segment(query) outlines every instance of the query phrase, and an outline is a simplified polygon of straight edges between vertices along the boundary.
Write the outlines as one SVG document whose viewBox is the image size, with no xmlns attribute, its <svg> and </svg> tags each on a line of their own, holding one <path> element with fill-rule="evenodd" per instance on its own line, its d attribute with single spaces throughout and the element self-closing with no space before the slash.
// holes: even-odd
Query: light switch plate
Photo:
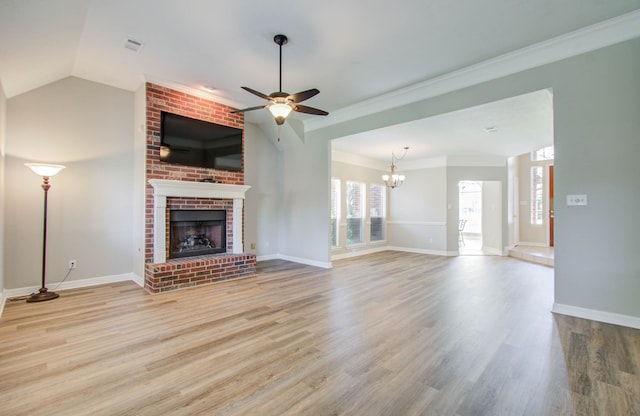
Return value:
<svg viewBox="0 0 640 416">
<path fill-rule="evenodd" d="M 587 195 L 585 194 L 574 194 L 570 195 L 567 195 L 567 205 L 570 206 L 586 206 L 587 204 Z"/>
</svg>

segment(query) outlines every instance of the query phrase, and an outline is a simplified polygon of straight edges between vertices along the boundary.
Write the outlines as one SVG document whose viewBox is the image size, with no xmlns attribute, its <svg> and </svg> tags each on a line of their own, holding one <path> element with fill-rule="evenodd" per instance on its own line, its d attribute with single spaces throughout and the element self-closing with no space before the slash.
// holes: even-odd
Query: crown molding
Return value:
<svg viewBox="0 0 640 416">
<path fill-rule="evenodd" d="M 474 156 L 445 156 L 406 161 L 402 162 L 400 168 L 401 173 L 412 171 L 432 168 L 455 167 L 507 167 L 507 158 L 502 156 L 482 155 L 476 155 Z M 361 155 L 351 153 L 332 150 L 332 162 L 339 162 L 386 172 L 389 170 L 389 165 L 381 161 L 368 158 Z"/>
<path fill-rule="evenodd" d="M 333 111 L 329 117 L 304 120 L 305 132 L 316 130 L 386 110 L 437 96 L 467 87 L 499 78 L 598 49 L 635 38 L 640 36 L 640 9 L 632 12 L 544 41 L 450 73 L 363 101 L 357 104 Z"/>
<path fill-rule="evenodd" d="M 368 158 L 364 156 L 351 153 L 333 150 L 331 152 L 331 158 L 332 162 L 340 162 L 348 164 L 372 169 L 382 171 L 387 171 L 389 168 L 388 164 L 379 160 Z"/>
</svg>

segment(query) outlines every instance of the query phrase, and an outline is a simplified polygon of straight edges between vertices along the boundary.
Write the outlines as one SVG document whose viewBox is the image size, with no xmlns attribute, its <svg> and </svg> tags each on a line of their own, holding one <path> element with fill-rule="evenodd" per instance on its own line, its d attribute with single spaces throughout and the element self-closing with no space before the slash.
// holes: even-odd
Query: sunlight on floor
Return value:
<svg viewBox="0 0 640 416">
<path fill-rule="evenodd" d="M 459 242 L 459 251 L 460 255 L 495 255 L 495 253 L 490 253 L 483 251 L 482 246 L 482 240 L 481 235 L 472 233 L 463 233 L 463 238 Z"/>
</svg>

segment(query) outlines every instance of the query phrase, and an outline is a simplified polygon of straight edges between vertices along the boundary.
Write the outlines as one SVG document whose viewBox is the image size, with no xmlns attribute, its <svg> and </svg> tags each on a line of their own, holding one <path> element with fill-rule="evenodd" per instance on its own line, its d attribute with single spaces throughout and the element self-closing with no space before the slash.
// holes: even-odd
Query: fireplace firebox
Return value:
<svg viewBox="0 0 640 416">
<path fill-rule="evenodd" d="M 170 210 L 169 258 L 179 258 L 221 253 L 226 253 L 226 227 L 227 223 L 225 210 Z"/>
</svg>

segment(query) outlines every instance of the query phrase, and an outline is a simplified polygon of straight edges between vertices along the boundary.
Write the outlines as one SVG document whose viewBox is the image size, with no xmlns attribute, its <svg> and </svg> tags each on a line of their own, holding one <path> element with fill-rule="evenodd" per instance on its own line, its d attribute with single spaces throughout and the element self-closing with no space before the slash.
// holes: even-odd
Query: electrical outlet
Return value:
<svg viewBox="0 0 640 416">
<path fill-rule="evenodd" d="M 69 269 L 75 269 L 77 265 L 77 260 L 69 260 Z"/>
<path fill-rule="evenodd" d="M 256 244 L 255 243 L 251 243 L 250 247 L 252 248 L 250 249 L 255 249 L 256 248 Z"/>
</svg>

